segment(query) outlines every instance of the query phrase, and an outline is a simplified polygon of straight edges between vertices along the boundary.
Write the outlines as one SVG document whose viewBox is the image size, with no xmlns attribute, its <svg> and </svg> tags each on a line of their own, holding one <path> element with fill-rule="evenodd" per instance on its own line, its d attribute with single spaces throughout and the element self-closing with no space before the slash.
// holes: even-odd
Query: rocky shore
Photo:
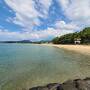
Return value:
<svg viewBox="0 0 90 90">
<path fill-rule="evenodd" d="M 81 79 L 69 80 L 61 84 L 57 83 L 51 83 L 47 85 L 43 86 L 39 86 L 28 89 L 31 90 L 90 90 L 90 78 L 84 78 L 86 79 Z"/>
</svg>

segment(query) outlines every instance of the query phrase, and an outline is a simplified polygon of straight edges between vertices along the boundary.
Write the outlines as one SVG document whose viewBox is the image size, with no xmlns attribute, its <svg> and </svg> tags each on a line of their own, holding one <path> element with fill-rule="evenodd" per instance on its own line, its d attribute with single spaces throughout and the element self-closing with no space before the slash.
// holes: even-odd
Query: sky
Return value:
<svg viewBox="0 0 90 90">
<path fill-rule="evenodd" d="M 90 26 L 90 0 L 0 0 L 0 41 L 13 40 L 29 40 L 34 41 L 49 40 L 53 39 L 55 37 L 63 35 L 69 33 L 77 32 L 82 30 L 83 28 L 88 27 Z"/>
</svg>

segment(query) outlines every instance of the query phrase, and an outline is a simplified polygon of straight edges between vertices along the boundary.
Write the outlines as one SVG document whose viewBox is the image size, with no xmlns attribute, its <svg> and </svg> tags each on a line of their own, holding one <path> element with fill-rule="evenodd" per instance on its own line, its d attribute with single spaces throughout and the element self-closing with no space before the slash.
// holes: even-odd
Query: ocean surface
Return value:
<svg viewBox="0 0 90 90">
<path fill-rule="evenodd" d="M 90 77 L 90 56 L 84 55 L 70 51 L 64 50 L 65 49 L 61 49 L 54 47 L 46 46 L 42 45 L 26 44 L 0 44 L 0 90 L 26 90 L 31 87 L 34 86 L 46 84 L 50 83 L 61 82 L 65 81 L 69 79 L 79 78 Z"/>
</svg>

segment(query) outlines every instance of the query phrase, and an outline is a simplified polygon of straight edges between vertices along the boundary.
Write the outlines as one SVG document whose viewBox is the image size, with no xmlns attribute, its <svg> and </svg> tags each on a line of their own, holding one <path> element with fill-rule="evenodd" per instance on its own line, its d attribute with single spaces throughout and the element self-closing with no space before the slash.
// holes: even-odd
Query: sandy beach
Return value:
<svg viewBox="0 0 90 90">
<path fill-rule="evenodd" d="M 61 45 L 49 44 L 42 44 L 48 46 L 52 46 L 64 49 L 71 51 L 77 52 L 82 54 L 89 55 L 90 55 L 90 45 L 63 45 L 59 44 Z"/>
</svg>

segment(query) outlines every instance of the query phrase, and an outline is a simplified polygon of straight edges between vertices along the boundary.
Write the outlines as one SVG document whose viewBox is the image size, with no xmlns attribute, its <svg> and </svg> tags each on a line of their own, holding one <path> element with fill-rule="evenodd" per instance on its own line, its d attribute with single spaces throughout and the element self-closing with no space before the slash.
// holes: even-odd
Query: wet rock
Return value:
<svg viewBox="0 0 90 90">
<path fill-rule="evenodd" d="M 52 83 L 45 86 L 40 86 L 31 88 L 28 90 L 90 90 L 90 78 L 85 78 L 87 79 L 81 79 L 69 80 L 61 84 L 57 83 Z"/>
<path fill-rule="evenodd" d="M 34 87 L 28 90 L 50 90 L 45 86 L 37 86 L 39 87 Z"/>
<path fill-rule="evenodd" d="M 78 90 L 76 87 L 76 85 L 74 81 L 72 80 L 70 80 L 62 84 L 62 86 L 63 90 Z"/>
<path fill-rule="evenodd" d="M 90 80 L 89 79 L 85 79 L 83 80 L 77 80 L 76 83 L 78 90 L 90 90 Z"/>
<path fill-rule="evenodd" d="M 56 86 L 56 88 L 58 83 L 51 83 L 45 86 L 49 89 L 50 89 Z"/>
</svg>

